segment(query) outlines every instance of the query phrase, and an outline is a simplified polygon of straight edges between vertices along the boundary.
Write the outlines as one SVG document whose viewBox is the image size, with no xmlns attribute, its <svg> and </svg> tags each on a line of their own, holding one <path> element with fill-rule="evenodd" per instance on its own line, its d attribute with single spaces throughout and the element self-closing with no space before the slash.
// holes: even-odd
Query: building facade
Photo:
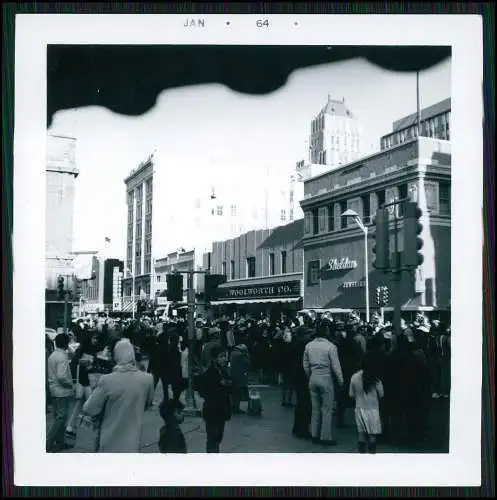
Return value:
<svg viewBox="0 0 497 500">
<path fill-rule="evenodd" d="M 126 188 L 127 222 L 126 247 L 124 266 L 124 276 L 122 284 L 123 290 L 123 308 L 136 302 L 141 295 L 150 296 L 150 292 L 152 268 L 152 245 L 153 199 L 154 189 L 153 185 L 154 177 L 154 166 L 153 157 L 151 156 L 134 170 L 130 174 L 124 181 Z"/>
<path fill-rule="evenodd" d="M 258 228 L 271 228 L 302 217 L 300 205 L 303 189 L 291 171 L 284 172 L 262 165 L 248 168 L 241 166 L 199 161 L 187 164 L 182 159 L 173 157 L 159 151 L 154 153 L 125 179 L 127 202 L 127 229 L 124 278 L 123 283 L 123 308 L 132 305 L 139 297 L 154 298 L 156 294 L 154 287 L 159 284 L 153 274 L 154 261 L 163 261 L 165 255 L 175 253 L 179 247 L 194 249 L 195 269 L 202 269 L 202 255 L 211 250 L 213 242 L 228 239 Z M 135 301 L 131 300 L 134 281 Z"/>
<path fill-rule="evenodd" d="M 409 199 L 417 202 L 422 211 L 424 263 L 414 272 L 403 271 L 399 288 L 403 311 L 425 310 L 446 311 L 450 308 L 451 200 L 451 163 L 450 142 L 421 137 L 367 157 L 306 181 L 304 199 L 301 204 L 304 211 L 304 308 L 340 311 L 356 309 L 364 312 L 366 303 L 365 276 L 365 249 L 364 234 L 353 220 L 340 216 L 348 209 L 353 209 L 368 228 L 367 252 L 370 308 L 375 309 L 375 291 L 377 286 L 388 286 L 391 298 L 394 289 L 391 275 L 372 268 L 375 229 L 374 218 L 377 208 L 394 200 Z M 398 251 L 401 262 L 403 249 L 403 209 L 397 209 L 398 219 Z M 391 213 L 390 232 L 390 253 L 394 253 L 393 218 Z"/>
<path fill-rule="evenodd" d="M 75 183 L 79 171 L 76 167 L 76 138 L 59 135 L 47 134 L 46 176 L 46 290 L 55 290 L 57 286 L 57 279 L 59 275 L 69 276 L 73 274 L 71 264 L 72 260 L 71 253 L 73 249 L 73 226 Z"/>
<path fill-rule="evenodd" d="M 420 110 L 420 135 L 426 137 L 450 141 L 451 98 L 448 98 L 424 109 Z M 382 151 L 396 146 L 417 137 L 418 132 L 417 127 L 417 113 L 413 113 L 394 122 L 392 128 L 392 132 L 384 136 L 380 140 L 380 147 Z"/>
<path fill-rule="evenodd" d="M 254 316 L 278 316 L 283 312 L 295 314 L 302 306 L 302 291 L 303 251 L 299 244 L 302 238 L 303 220 L 301 219 L 273 229 L 262 229 L 248 232 L 235 238 L 213 244 L 212 251 L 204 255 L 204 268 L 212 274 L 221 274 L 226 276 L 227 282 L 218 286 L 216 299 L 211 302 L 217 314 L 225 313 L 231 315 L 248 313 Z"/>
<path fill-rule="evenodd" d="M 189 251 L 179 251 L 170 253 L 166 257 L 155 260 L 154 271 L 154 283 L 155 301 L 157 306 L 162 306 L 166 304 L 167 300 L 166 294 L 167 290 L 167 275 L 176 272 L 193 271 L 195 267 L 195 259 L 194 250 Z M 187 302 L 187 291 L 188 287 L 187 274 L 183 274 L 183 302 Z"/>
</svg>

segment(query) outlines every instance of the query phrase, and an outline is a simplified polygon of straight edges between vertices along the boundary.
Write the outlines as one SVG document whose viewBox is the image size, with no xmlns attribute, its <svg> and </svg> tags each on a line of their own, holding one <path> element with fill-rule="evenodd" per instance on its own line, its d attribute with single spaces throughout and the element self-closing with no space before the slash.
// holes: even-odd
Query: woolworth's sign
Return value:
<svg viewBox="0 0 497 500">
<path fill-rule="evenodd" d="M 283 297 L 300 297 L 301 288 L 301 284 L 300 280 L 294 280 L 294 281 L 270 283 L 262 285 L 256 285 L 234 286 L 223 288 L 219 287 L 217 290 L 216 297 L 217 300 L 233 300 L 274 298 Z"/>
</svg>

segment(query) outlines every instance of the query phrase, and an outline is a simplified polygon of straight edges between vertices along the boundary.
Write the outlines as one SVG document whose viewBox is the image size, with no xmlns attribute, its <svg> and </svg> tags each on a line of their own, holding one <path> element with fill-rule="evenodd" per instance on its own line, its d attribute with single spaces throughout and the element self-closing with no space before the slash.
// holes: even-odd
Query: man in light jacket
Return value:
<svg viewBox="0 0 497 500">
<path fill-rule="evenodd" d="M 47 376 L 49 389 L 52 400 L 52 409 L 54 416 L 53 421 L 47 433 L 46 447 L 48 452 L 53 452 L 60 451 L 69 447 L 64 442 L 66 423 L 68 417 L 69 407 L 73 394 L 73 380 L 70 368 L 70 361 L 68 352 L 69 342 L 69 336 L 66 334 L 58 334 L 55 338 L 55 349 L 50 355 L 47 361 Z"/>
<path fill-rule="evenodd" d="M 344 381 L 336 347 L 330 340 L 330 323 L 325 319 L 320 321 L 317 325 L 313 340 L 307 344 L 304 352 L 303 363 L 304 370 L 309 378 L 309 387 L 312 407 L 311 424 L 311 433 L 313 442 L 328 445 L 335 445 L 336 441 L 332 439 L 332 411 L 334 399 L 334 381 L 336 381 L 341 389 Z"/>
</svg>

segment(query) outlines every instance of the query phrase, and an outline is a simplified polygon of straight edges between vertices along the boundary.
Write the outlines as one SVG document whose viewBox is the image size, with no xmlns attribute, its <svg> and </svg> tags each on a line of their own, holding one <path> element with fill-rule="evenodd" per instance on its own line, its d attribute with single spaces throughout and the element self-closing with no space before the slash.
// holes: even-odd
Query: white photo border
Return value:
<svg viewBox="0 0 497 500">
<path fill-rule="evenodd" d="M 203 30 L 185 30 L 183 15 L 17 14 L 16 18 L 15 69 L 14 206 L 13 259 L 14 482 L 16 486 L 326 486 L 481 486 L 482 262 L 483 234 L 483 131 L 482 73 L 483 69 L 482 20 L 477 15 L 267 15 L 271 26 L 263 31 L 255 25 L 262 15 L 202 15 L 207 24 Z M 161 44 L 332 45 L 444 45 L 452 47 L 452 267 L 452 380 L 450 454 L 232 454 L 206 455 L 116 454 L 46 454 L 45 447 L 44 339 L 45 237 L 45 188 L 47 64 L 47 44 Z"/>
</svg>

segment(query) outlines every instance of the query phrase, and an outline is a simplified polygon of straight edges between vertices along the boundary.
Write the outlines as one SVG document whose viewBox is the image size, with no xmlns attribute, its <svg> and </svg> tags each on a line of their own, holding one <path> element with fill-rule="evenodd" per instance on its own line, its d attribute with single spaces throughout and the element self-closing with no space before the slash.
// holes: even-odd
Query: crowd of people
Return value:
<svg viewBox="0 0 497 500">
<path fill-rule="evenodd" d="M 165 452 L 187 452 L 179 425 L 182 420 L 181 394 L 187 389 L 190 369 L 193 374 L 194 388 L 204 400 L 203 411 L 207 435 L 206 452 L 219 453 L 225 424 L 234 413 L 243 413 L 241 403 L 249 400 L 249 385 L 254 382 L 281 385 L 281 406 L 294 408 L 293 436 L 322 445 L 335 445 L 334 429 L 355 423 L 358 433 L 359 451 L 375 453 L 377 436 L 395 443 L 419 443 L 426 437 L 426 427 L 432 399 L 448 397 L 450 389 L 450 327 L 435 320 L 431 322 L 421 314 L 410 324 L 403 320 L 400 335 L 395 335 L 390 324 L 383 324 L 375 314 L 367 325 L 354 313 L 342 321 L 329 315 L 318 316 L 312 312 L 276 322 L 240 317 L 235 320 L 223 317 L 213 321 L 196 319 L 193 343 L 189 341 L 186 322 L 179 318 L 158 319 L 143 317 L 138 320 L 81 319 L 72 323 L 69 334 L 58 334 L 54 344 L 47 339 L 47 401 L 52 404 L 53 422 L 47 433 L 47 451 L 57 451 L 66 447 L 64 437 L 77 433 L 77 419 L 81 413 L 100 419 L 98 452 L 139 452 L 139 439 L 144 412 L 151 406 L 159 379 L 165 395 L 159 409 L 165 424 L 159 438 L 159 449 Z M 355 422 L 347 422 L 348 407 L 354 407 Z"/>
</svg>

